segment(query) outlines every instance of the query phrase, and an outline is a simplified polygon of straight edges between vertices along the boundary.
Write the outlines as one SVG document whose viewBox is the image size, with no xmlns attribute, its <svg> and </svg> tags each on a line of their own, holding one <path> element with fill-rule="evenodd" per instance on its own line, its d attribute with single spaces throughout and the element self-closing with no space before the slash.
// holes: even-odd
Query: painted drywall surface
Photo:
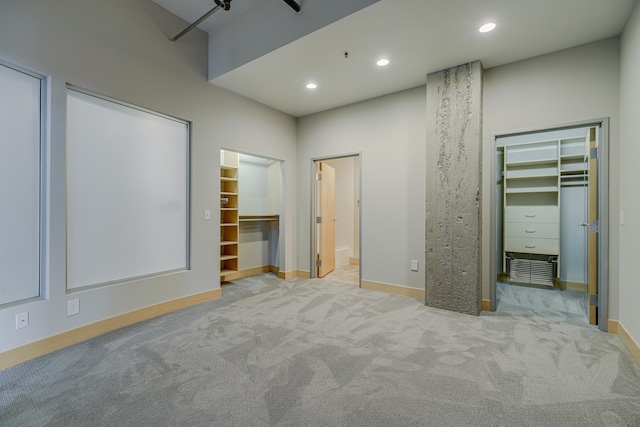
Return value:
<svg viewBox="0 0 640 427">
<path fill-rule="evenodd" d="M 168 37 L 185 27 L 184 22 L 149 0 L 136 1 L 118 0 L 94 2 L 75 0 L 48 2 L 25 0 L 5 0 L 0 7 L 0 58 L 50 76 L 50 86 L 48 173 L 47 195 L 49 200 L 48 220 L 45 298 L 0 308 L 0 352 L 65 331 L 133 310 L 170 300 L 219 288 L 219 249 L 218 202 L 220 149 L 224 147 L 266 157 L 283 159 L 287 168 L 284 194 L 287 202 L 283 209 L 291 219 L 289 237 L 294 235 L 296 131 L 293 118 L 207 83 L 207 35 L 196 30 L 174 44 L 169 43 Z M 65 289 L 65 124 L 66 82 L 124 101 L 192 121 L 191 170 L 192 185 L 191 270 L 82 291 L 67 295 Z M 286 243 L 283 269 L 294 268 L 296 242 Z M 66 300 L 80 298 L 80 315 L 66 318 Z M 15 331 L 15 314 L 29 311 L 30 327 Z M 203 221 L 204 209 L 212 210 L 211 221 Z"/>
<path fill-rule="evenodd" d="M 281 162 L 271 161 L 267 166 L 267 215 L 274 215 L 279 214 L 280 208 L 279 209 L 280 201 L 280 174 Z"/>
<path fill-rule="evenodd" d="M 617 224 L 619 200 L 619 171 L 616 166 L 620 162 L 619 141 L 619 61 L 620 57 L 619 37 L 604 40 L 503 66 L 485 70 L 484 79 L 484 89 L 483 164 L 487 166 L 483 171 L 483 194 L 490 194 L 494 189 L 495 181 L 488 166 L 494 153 L 492 133 L 501 133 L 520 130 L 531 130 L 604 117 L 610 117 L 610 231 L 609 318 L 618 319 L 618 280 L 619 234 Z M 483 240 L 483 260 L 490 255 L 490 201 L 488 197 L 482 204 Z M 489 262 L 483 272 L 483 299 L 489 299 L 490 285 Z"/>
<path fill-rule="evenodd" d="M 279 213 L 279 168 L 280 162 L 240 154 L 239 161 L 239 215 L 266 215 Z M 268 265 L 278 265 L 278 261 L 275 257 L 279 246 L 277 230 L 269 229 L 267 221 L 240 221 L 239 232 L 239 269 L 241 270 Z"/>
<path fill-rule="evenodd" d="M 238 172 L 239 176 L 238 186 L 239 188 L 238 193 L 239 215 L 266 215 L 268 208 L 268 192 L 267 165 L 244 161 L 245 156 L 240 155 L 240 159 Z"/>
<path fill-rule="evenodd" d="M 326 163 L 335 168 L 335 178 L 336 182 L 335 191 L 335 201 L 336 229 L 335 243 L 336 247 L 347 247 L 349 251 L 349 256 L 353 256 L 354 226 L 354 218 L 355 213 L 354 208 L 355 202 L 354 187 L 353 183 L 355 178 L 352 158 L 327 159 Z"/>
<path fill-rule="evenodd" d="M 282 162 L 276 161 L 271 161 L 267 167 L 268 192 L 267 201 L 267 214 L 272 215 L 280 215 L 280 205 L 285 199 L 280 197 L 283 181 L 281 178 L 281 172 L 283 168 Z M 282 265 L 280 259 L 280 229 L 278 228 L 268 228 L 269 254 L 269 265 L 280 267 Z M 278 224 L 281 228 L 284 225 L 281 219 Z"/>
<path fill-rule="evenodd" d="M 239 244 L 238 248 L 239 258 L 239 269 L 242 270 L 269 265 L 269 253 L 270 249 L 269 234 L 266 222 L 241 222 L 239 228 Z"/>
<path fill-rule="evenodd" d="M 480 62 L 476 61 L 427 75 L 426 123 L 427 127 L 426 202 L 426 305 L 478 316 L 481 310 L 481 233 L 480 210 L 481 206 L 480 189 L 481 184 L 482 124 L 482 69 Z"/>
<path fill-rule="evenodd" d="M 640 342 L 640 311 L 638 307 L 640 299 L 640 292 L 638 266 L 638 242 L 640 242 L 640 199 L 638 195 L 638 160 L 640 156 L 640 134 L 638 130 L 638 118 L 640 114 L 640 82 L 637 77 L 640 69 L 640 5 L 638 3 L 627 24 L 621 38 L 621 61 L 620 104 L 621 115 L 620 128 L 620 208 L 624 213 L 624 225 L 619 226 L 618 215 L 613 216 L 613 228 L 620 230 L 620 314 L 619 319 L 627 331 L 635 338 L 636 342 Z"/>
<path fill-rule="evenodd" d="M 362 249 L 361 267 L 363 279 L 424 289 L 424 238 L 426 146 L 425 111 L 425 86 L 305 117 L 298 119 L 298 269 L 310 271 L 311 195 L 312 159 L 357 152 L 361 152 L 362 194 Z M 410 259 L 420 260 L 420 272 L 410 272 Z"/>
<path fill-rule="evenodd" d="M 238 174 L 239 178 L 238 187 L 238 193 L 239 215 L 264 215 L 267 211 L 268 188 L 266 163 L 255 162 L 241 154 L 239 158 L 239 165 Z M 239 269 L 241 270 L 268 265 L 268 234 L 265 222 L 240 222 L 239 231 Z"/>
<path fill-rule="evenodd" d="M 254 60 L 319 29 L 374 3 L 380 0 L 351 0 L 347 2 L 340 0 L 322 0 L 324 1 L 299 2 L 302 7 L 298 14 L 283 2 L 262 1 L 210 33 L 209 62 L 209 79 L 214 79 L 225 73 Z"/>
</svg>

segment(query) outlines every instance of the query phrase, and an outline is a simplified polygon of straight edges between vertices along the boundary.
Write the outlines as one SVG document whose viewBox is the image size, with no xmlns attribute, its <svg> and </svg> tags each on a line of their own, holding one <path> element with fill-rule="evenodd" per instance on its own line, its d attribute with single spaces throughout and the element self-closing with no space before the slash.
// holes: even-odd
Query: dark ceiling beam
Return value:
<svg viewBox="0 0 640 427">
<path fill-rule="evenodd" d="M 299 4 L 294 0 L 284 0 L 285 2 L 286 3 L 297 12 L 300 12 L 301 8 Z"/>
</svg>

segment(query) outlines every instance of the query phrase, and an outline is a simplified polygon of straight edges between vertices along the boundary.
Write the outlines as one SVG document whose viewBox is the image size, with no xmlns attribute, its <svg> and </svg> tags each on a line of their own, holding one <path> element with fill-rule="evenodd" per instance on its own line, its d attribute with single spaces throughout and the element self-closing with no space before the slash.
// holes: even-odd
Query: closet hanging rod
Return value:
<svg viewBox="0 0 640 427">
<path fill-rule="evenodd" d="M 240 222 L 257 221 L 275 221 L 279 220 L 279 215 L 275 214 L 277 215 L 240 215 L 239 218 Z"/>
</svg>

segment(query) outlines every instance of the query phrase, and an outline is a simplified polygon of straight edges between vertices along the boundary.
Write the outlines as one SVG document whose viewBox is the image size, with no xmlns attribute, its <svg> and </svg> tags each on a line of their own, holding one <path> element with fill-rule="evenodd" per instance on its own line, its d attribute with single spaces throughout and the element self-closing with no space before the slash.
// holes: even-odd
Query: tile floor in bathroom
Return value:
<svg viewBox="0 0 640 427">
<path fill-rule="evenodd" d="M 359 284 L 359 265 L 347 264 L 341 266 L 337 266 L 334 271 L 325 276 L 324 278 L 330 280 L 342 283 L 347 283 L 357 285 Z"/>
</svg>

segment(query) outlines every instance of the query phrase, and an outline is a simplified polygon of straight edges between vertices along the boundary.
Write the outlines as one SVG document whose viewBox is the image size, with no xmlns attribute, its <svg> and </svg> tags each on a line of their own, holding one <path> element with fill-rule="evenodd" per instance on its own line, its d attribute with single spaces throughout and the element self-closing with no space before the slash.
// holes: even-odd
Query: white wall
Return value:
<svg viewBox="0 0 640 427">
<path fill-rule="evenodd" d="M 267 214 L 268 196 L 267 161 L 242 154 L 239 156 L 238 183 L 238 193 L 239 215 L 263 215 Z M 269 264 L 268 254 L 269 250 L 269 237 L 266 222 L 240 222 L 239 231 L 239 271 L 251 268 L 264 266 Z"/>
<path fill-rule="evenodd" d="M 239 155 L 239 166 L 238 173 L 239 177 L 238 184 L 238 193 L 239 215 L 266 215 L 268 210 L 268 186 L 267 161 L 242 154 Z"/>
<path fill-rule="evenodd" d="M 219 288 L 219 228 L 218 205 L 220 148 L 227 148 L 285 160 L 285 221 L 279 237 L 285 241 L 282 270 L 294 269 L 295 249 L 294 233 L 296 197 L 296 122 L 291 117 L 207 83 L 207 35 L 197 29 L 172 45 L 167 39 L 183 29 L 186 23 L 149 0 L 132 1 L 126 0 L 97 1 L 65 0 L 46 2 L 31 0 L 3 0 L 0 15 L 0 58 L 50 76 L 50 96 L 48 180 L 48 247 L 44 298 L 0 308 L 0 352 L 113 316 L 166 301 Z M 68 294 L 65 290 L 65 120 L 66 82 L 127 102 L 191 121 L 193 133 L 191 152 L 192 197 L 191 270 Z M 66 318 L 66 301 L 72 297 L 80 299 L 81 314 Z M 15 331 L 15 315 L 25 311 L 30 313 L 30 327 Z M 210 221 L 203 221 L 204 209 L 210 209 L 214 214 Z"/>
<path fill-rule="evenodd" d="M 638 178 L 638 159 L 640 159 L 640 133 L 638 129 L 638 118 L 640 114 L 640 82 L 638 78 L 640 67 L 640 5 L 638 3 L 625 28 L 621 40 L 620 108 L 621 112 L 620 125 L 620 209 L 625 212 L 624 226 L 620 226 L 620 315 L 618 319 L 629 333 L 635 338 L 636 342 L 640 342 L 640 294 L 638 260 L 638 242 L 640 242 L 640 199 L 637 186 Z M 614 220 L 619 217 L 614 215 Z"/>
<path fill-rule="evenodd" d="M 281 162 L 271 160 L 267 166 L 267 209 L 266 214 L 271 215 L 279 214 L 280 208 L 280 176 Z"/>
<path fill-rule="evenodd" d="M 209 79 L 213 79 L 271 52 L 374 3 L 380 0 L 351 0 L 347 2 L 340 0 L 325 0 L 321 1 L 298 2 L 301 6 L 301 11 L 297 13 L 282 2 L 258 2 L 252 7 L 210 32 L 209 67 Z M 234 8 L 243 6 L 234 3 Z"/>
<path fill-rule="evenodd" d="M 280 162 L 243 154 L 239 154 L 239 195 L 238 199 L 239 205 L 239 215 L 258 215 L 279 214 Z M 242 270 L 269 265 L 280 266 L 277 256 L 279 245 L 279 235 L 278 230 L 269 228 L 269 223 L 265 221 L 241 221 L 239 228 L 240 233 L 239 240 L 239 269 Z"/>
<path fill-rule="evenodd" d="M 363 279 L 424 289 L 425 184 L 426 144 L 425 118 L 426 114 L 425 86 L 298 119 L 298 266 L 300 270 L 310 271 L 311 195 L 311 159 L 357 152 L 361 152 L 362 170 L 362 251 L 361 266 Z M 410 259 L 420 259 L 420 272 L 410 272 Z"/>
<path fill-rule="evenodd" d="M 617 166 L 620 160 L 619 141 L 619 111 L 620 53 L 618 37 L 597 42 L 486 70 L 484 74 L 483 136 L 483 256 L 490 256 L 490 203 L 488 195 L 494 191 L 495 181 L 489 169 L 491 157 L 495 157 L 492 134 L 521 130 L 531 130 L 610 116 L 610 233 L 609 318 L 618 319 L 618 251 L 619 234 L 617 224 L 619 200 L 619 171 Z M 483 299 L 489 299 L 490 276 L 489 263 L 483 263 Z"/>
<path fill-rule="evenodd" d="M 243 270 L 270 265 L 270 243 L 269 239 L 270 235 L 266 222 L 262 221 L 240 222 L 239 231 L 238 261 L 239 265 L 239 270 Z"/>
</svg>

